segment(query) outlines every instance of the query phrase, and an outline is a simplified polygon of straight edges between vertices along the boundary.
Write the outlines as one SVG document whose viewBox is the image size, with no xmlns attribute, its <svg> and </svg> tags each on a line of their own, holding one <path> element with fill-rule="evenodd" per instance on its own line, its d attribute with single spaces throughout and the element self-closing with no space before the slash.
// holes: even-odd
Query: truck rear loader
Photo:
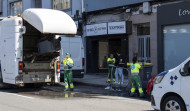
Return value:
<svg viewBox="0 0 190 111">
<path fill-rule="evenodd" d="M 58 35 L 73 35 L 77 33 L 77 29 L 75 24 L 71 17 L 65 13 L 61 11 L 48 9 L 28 9 L 24 11 L 22 16 L 12 16 L 4 18 L 0 21 L 0 87 L 3 87 L 5 84 L 21 86 L 31 83 L 60 83 L 60 70 L 59 51 L 61 48 L 60 43 L 61 39 Z"/>
</svg>

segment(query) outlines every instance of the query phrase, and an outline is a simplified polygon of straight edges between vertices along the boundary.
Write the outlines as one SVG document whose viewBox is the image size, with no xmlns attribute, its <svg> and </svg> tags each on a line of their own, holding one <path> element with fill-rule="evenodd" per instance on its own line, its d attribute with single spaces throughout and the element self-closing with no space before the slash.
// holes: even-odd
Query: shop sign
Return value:
<svg viewBox="0 0 190 111">
<path fill-rule="evenodd" d="M 122 34 L 126 33 L 126 22 L 124 21 L 120 22 L 112 22 L 108 23 L 108 34 Z"/>
<path fill-rule="evenodd" d="M 186 10 L 179 9 L 179 16 L 183 16 L 190 15 L 190 10 L 186 9 Z"/>
<path fill-rule="evenodd" d="M 107 23 L 101 23 L 101 24 L 87 25 L 86 28 L 86 32 L 87 36 L 91 36 L 102 35 L 106 35 L 107 33 Z"/>
</svg>

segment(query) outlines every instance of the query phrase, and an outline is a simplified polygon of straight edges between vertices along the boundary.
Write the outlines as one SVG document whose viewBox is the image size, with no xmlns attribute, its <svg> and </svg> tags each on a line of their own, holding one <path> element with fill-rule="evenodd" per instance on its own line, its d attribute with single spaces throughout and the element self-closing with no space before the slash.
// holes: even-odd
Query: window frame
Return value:
<svg viewBox="0 0 190 111">
<path fill-rule="evenodd" d="M 150 51 L 151 46 L 150 43 L 151 43 L 150 39 L 150 35 L 143 35 L 141 36 L 137 36 L 138 41 L 137 39 L 138 43 L 138 61 L 143 62 L 148 62 L 146 61 L 151 62 L 151 49 Z M 142 39 L 142 42 L 143 44 L 140 43 L 139 40 Z"/>
<path fill-rule="evenodd" d="M 23 3 L 22 0 L 14 1 L 13 2 L 9 2 L 9 9 L 10 9 L 9 13 L 11 16 L 16 16 L 19 13 L 17 12 L 17 14 L 15 15 L 15 13 L 14 12 L 12 13 L 12 11 L 16 11 L 14 10 L 14 7 L 12 7 L 12 4 L 14 4 L 20 2 L 21 3 L 21 12 L 20 13 L 22 13 L 23 12 Z M 13 9 L 13 10 L 12 10 Z"/>
</svg>

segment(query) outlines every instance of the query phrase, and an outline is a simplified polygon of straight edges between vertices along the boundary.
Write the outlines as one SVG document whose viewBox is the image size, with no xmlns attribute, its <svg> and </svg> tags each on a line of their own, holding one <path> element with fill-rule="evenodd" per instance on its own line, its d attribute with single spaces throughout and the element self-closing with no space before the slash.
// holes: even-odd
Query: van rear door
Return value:
<svg viewBox="0 0 190 111">
<path fill-rule="evenodd" d="M 61 44 L 61 59 L 62 61 L 65 57 L 65 53 L 69 52 L 70 54 L 71 52 L 71 58 L 73 59 L 74 63 L 73 71 L 74 70 L 82 70 L 83 68 L 82 64 L 82 60 L 84 56 L 83 52 L 82 39 L 81 37 L 62 37 Z M 62 68 L 63 70 L 63 65 Z"/>
</svg>

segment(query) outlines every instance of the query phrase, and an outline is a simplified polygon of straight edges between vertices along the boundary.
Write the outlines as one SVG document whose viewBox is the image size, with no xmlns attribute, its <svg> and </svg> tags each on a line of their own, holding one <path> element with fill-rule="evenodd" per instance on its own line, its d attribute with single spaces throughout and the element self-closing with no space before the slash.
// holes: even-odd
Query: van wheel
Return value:
<svg viewBox="0 0 190 111">
<path fill-rule="evenodd" d="M 186 107 L 182 99 L 176 96 L 170 96 L 166 98 L 163 102 L 161 106 L 161 111 L 186 111 Z"/>
</svg>

